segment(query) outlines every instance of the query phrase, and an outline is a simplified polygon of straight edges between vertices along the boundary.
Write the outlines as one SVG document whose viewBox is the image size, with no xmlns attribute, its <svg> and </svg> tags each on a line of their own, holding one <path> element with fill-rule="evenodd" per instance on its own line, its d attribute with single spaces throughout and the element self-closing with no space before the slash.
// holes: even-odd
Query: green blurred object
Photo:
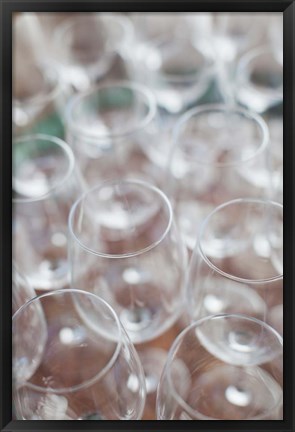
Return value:
<svg viewBox="0 0 295 432">
<path fill-rule="evenodd" d="M 57 137 L 63 139 L 64 139 L 64 126 L 59 114 L 57 112 L 53 112 L 49 114 L 49 115 L 37 122 L 30 128 L 28 130 L 26 134 L 44 134 Z"/>
</svg>

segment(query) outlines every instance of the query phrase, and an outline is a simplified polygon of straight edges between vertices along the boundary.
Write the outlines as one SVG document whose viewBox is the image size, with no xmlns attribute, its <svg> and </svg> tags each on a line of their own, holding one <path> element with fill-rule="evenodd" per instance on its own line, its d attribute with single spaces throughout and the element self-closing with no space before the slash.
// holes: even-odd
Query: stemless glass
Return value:
<svg viewBox="0 0 295 432">
<path fill-rule="evenodd" d="M 36 307 L 36 303 L 43 308 L 46 318 L 46 344 L 37 368 L 32 376 L 14 384 L 13 395 L 17 419 L 24 420 L 139 420 L 142 414 L 145 400 L 145 385 L 143 371 L 136 352 L 113 309 L 103 300 L 93 294 L 73 289 L 66 289 L 46 293 L 32 300 L 19 309 L 13 318 L 13 338 L 23 334 L 23 329 L 31 326 L 31 311 Z M 35 344 L 38 345 L 40 338 L 35 335 Z M 15 343 L 15 350 L 19 351 L 19 345 Z"/>
<path fill-rule="evenodd" d="M 280 204 L 268 201 L 249 199 L 238 199 L 223 204 L 215 209 L 204 221 L 199 232 L 198 239 L 190 264 L 186 285 L 188 310 L 192 319 L 198 319 L 208 315 L 219 313 L 243 313 L 266 321 L 281 332 L 282 326 L 283 285 L 283 208 Z"/>
<path fill-rule="evenodd" d="M 25 274 L 33 288 L 38 290 L 62 288 L 68 283 L 67 246 L 67 223 L 69 211 L 73 203 L 82 192 L 82 187 L 72 151 L 66 143 L 58 138 L 40 134 L 18 137 L 14 142 L 13 147 L 13 251 L 14 259 L 21 272 Z"/>
<path fill-rule="evenodd" d="M 86 92 L 74 96 L 68 107 L 66 118 L 66 130 L 67 140 L 72 147 L 81 171 L 88 185 L 93 186 L 108 179 L 130 175 L 144 177 L 150 180 L 153 176 L 153 169 L 140 149 L 150 145 L 151 141 L 156 139 L 157 128 L 156 123 L 156 103 L 152 93 L 148 89 L 141 85 L 129 82 L 120 81 L 107 84 L 100 85 Z"/>
<path fill-rule="evenodd" d="M 282 420 L 283 414 L 283 341 L 279 334 L 269 326 L 261 321 L 241 315 L 225 315 L 210 316 L 193 323 L 178 336 L 171 347 L 158 389 L 157 400 L 157 417 L 161 420 Z"/>
<path fill-rule="evenodd" d="M 83 91 L 90 88 L 93 84 L 103 77 L 111 68 L 117 55 L 124 52 L 132 40 L 133 36 L 133 27 L 128 17 L 120 14 L 113 13 L 109 14 L 87 13 L 73 15 L 56 27 L 53 37 L 53 44 L 57 67 L 62 81 L 70 85 L 74 91 Z"/>
<path fill-rule="evenodd" d="M 172 199 L 181 232 L 189 249 L 193 249 L 200 222 L 217 206 L 223 202 L 242 197 L 268 197 L 271 191 L 267 151 L 269 135 L 267 125 L 260 116 L 243 108 L 221 104 L 207 104 L 191 110 L 181 116 L 175 126 L 174 133 L 174 143 L 170 153 L 168 165 L 165 189 L 168 195 Z"/>
</svg>

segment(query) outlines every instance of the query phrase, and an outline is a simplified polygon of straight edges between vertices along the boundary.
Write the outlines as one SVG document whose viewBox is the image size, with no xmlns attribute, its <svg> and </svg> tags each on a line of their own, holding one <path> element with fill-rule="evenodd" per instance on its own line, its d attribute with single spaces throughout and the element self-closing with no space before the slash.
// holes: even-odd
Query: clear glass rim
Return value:
<svg viewBox="0 0 295 432">
<path fill-rule="evenodd" d="M 283 274 L 279 274 L 275 276 L 269 278 L 259 279 L 247 279 L 238 277 L 225 272 L 220 269 L 212 263 L 205 253 L 202 247 L 202 238 L 205 230 L 212 217 L 221 210 L 227 207 L 237 204 L 251 204 L 266 205 L 270 206 L 275 207 L 283 211 L 283 205 L 274 201 L 250 198 L 241 198 L 233 200 L 224 203 L 220 205 L 208 214 L 201 224 L 196 245 L 195 248 L 199 250 L 202 258 L 210 268 L 225 278 L 233 280 L 240 283 L 255 284 L 263 284 L 277 281 L 283 279 Z"/>
<path fill-rule="evenodd" d="M 144 181 L 135 179 L 120 179 L 118 180 L 110 180 L 103 183 L 88 190 L 75 202 L 71 209 L 69 216 L 69 221 L 68 225 L 71 238 L 85 251 L 98 257 L 105 258 L 112 258 L 117 259 L 128 258 L 138 256 L 155 248 L 164 240 L 171 229 L 173 218 L 173 213 L 171 203 L 165 194 L 155 186 Z M 84 245 L 76 235 L 74 227 L 74 218 L 76 210 L 86 197 L 95 192 L 107 186 L 124 185 L 129 185 L 128 184 L 142 187 L 157 194 L 165 205 L 168 211 L 168 219 L 166 227 L 159 239 L 151 244 L 137 251 L 120 254 L 108 254 L 94 250 Z"/>
<path fill-rule="evenodd" d="M 264 55 L 271 54 L 275 63 L 276 63 L 282 67 L 282 73 L 283 71 L 283 65 L 277 59 L 274 49 L 267 45 L 264 45 L 257 48 L 253 49 L 242 56 L 237 66 L 237 74 L 240 78 L 240 86 L 248 88 L 256 89 L 257 92 L 267 92 L 268 96 L 277 104 L 281 103 L 283 100 L 283 75 L 282 78 L 282 83 L 279 87 L 273 88 L 266 85 L 257 85 L 253 83 L 245 71 L 252 61 L 259 57 Z"/>
<path fill-rule="evenodd" d="M 58 184 L 54 185 L 46 194 L 41 195 L 37 197 L 25 198 L 12 198 L 12 202 L 16 204 L 19 203 L 28 203 L 39 202 L 44 200 L 51 196 L 53 192 L 55 192 L 62 188 L 62 187 L 68 180 L 72 174 L 74 170 L 75 164 L 75 160 L 74 155 L 71 149 L 67 143 L 60 138 L 44 134 L 34 134 L 30 135 L 26 135 L 18 137 L 14 141 L 15 144 L 24 143 L 28 141 L 48 141 L 53 143 L 61 148 L 66 156 L 68 160 L 68 168 L 64 175 Z"/>
<path fill-rule="evenodd" d="M 237 68 L 237 75 L 241 74 L 244 70 L 247 65 L 254 59 L 265 54 L 271 54 L 274 60 L 274 62 L 280 65 L 280 63 L 276 58 L 274 50 L 271 46 L 267 44 L 264 44 L 250 50 L 241 57 L 238 63 Z M 282 64 L 282 68 L 283 70 L 283 66 Z"/>
<path fill-rule="evenodd" d="M 261 143 L 253 154 L 249 157 L 243 160 L 221 163 L 216 163 L 189 158 L 192 163 L 200 166 L 229 167 L 235 167 L 251 161 L 261 154 L 265 150 L 269 143 L 269 132 L 267 124 L 261 116 L 255 112 L 237 105 L 228 105 L 220 103 L 221 104 L 206 104 L 200 105 L 195 108 L 189 110 L 180 117 L 173 128 L 172 137 L 173 144 L 171 156 L 177 148 L 182 149 L 179 145 L 179 138 L 183 125 L 195 116 L 212 111 L 213 112 L 217 112 L 226 113 L 226 112 L 239 114 L 248 120 L 254 121 L 261 131 L 262 135 Z M 186 158 L 189 157 L 182 151 L 182 155 Z"/>
<path fill-rule="evenodd" d="M 118 356 L 122 346 L 122 329 L 121 324 L 117 315 L 114 310 L 106 301 L 94 294 L 90 292 L 71 288 L 68 289 L 61 289 L 49 292 L 42 294 L 36 296 L 24 304 L 16 311 L 12 317 L 12 323 L 17 319 L 19 315 L 31 305 L 31 304 L 41 300 L 46 297 L 69 294 L 74 293 L 72 294 L 85 295 L 94 298 L 96 302 L 102 303 L 110 312 L 113 317 L 117 327 L 118 331 L 118 339 L 113 343 L 116 343 L 116 347 L 112 356 L 106 365 L 93 377 L 80 384 L 75 385 L 71 387 L 62 388 L 44 387 L 39 386 L 26 381 L 23 386 L 31 388 L 40 392 L 45 392 L 58 394 L 74 392 L 84 388 L 92 385 L 96 382 L 100 380 L 111 368 L 114 364 Z"/>
<path fill-rule="evenodd" d="M 175 43 L 180 43 L 178 44 L 186 43 L 190 45 L 197 52 L 203 57 L 204 61 L 204 66 L 201 70 L 197 72 L 193 72 L 180 76 L 176 74 L 170 73 L 172 74 L 159 71 L 152 71 L 159 77 L 167 82 L 178 84 L 184 83 L 188 83 L 197 79 L 204 82 L 205 80 L 209 82 L 211 79 L 214 66 L 213 62 L 210 57 L 205 55 L 201 49 L 200 49 L 189 39 L 187 37 L 178 35 L 173 42 L 166 34 L 154 39 L 147 43 L 147 49 L 159 51 L 161 46 L 166 44 Z M 199 81 L 193 83 L 198 86 Z M 205 88 L 204 92 L 207 90 Z"/>
<path fill-rule="evenodd" d="M 215 315 L 210 315 L 193 322 L 187 327 L 177 336 L 172 345 L 168 353 L 167 359 L 165 367 L 167 376 L 168 383 L 174 398 L 185 411 L 193 417 L 197 417 L 201 420 L 218 420 L 218 419 L 204 415 L 187 404 L 183 398 L 179 395 L 174 386 L 169 367 L 173 363 L 174 357 L 175 352 L 179 345 L 184 339 L 187 334 L 193 329 L 198 327 L 204 323 L 210 321 L 210 320 L 228 318 L 230 319 L 235 318 L 242 320 L 250 321 L 254 322 L 267 329 L 267 331 L 273 333 L 281 345 L 283 350 L 283 339 L 276 330 L 266 323 L 255 318 L 242 314 L 217 314 Z M 280 398 L 275 405 L 270 408 L 266 413 L 251 418 L 251 420 L 257 420 L 265 418 L 271 410 L 272 410 L 280 404 L 283 398 Z"/>
<path fill-rule="evenodd" d="M 44 94 L 38 94 L 35 96 L 29 97 L 22 99 L 18 99 L 20 98 L 13 97 L 13 108 L 25 108 L 25 106 L 29 104 L 32 105 L 41 105 L 52 102 L 58 95 L 61 92 L 62 88 L 61 82 L 59 80 L 56 73 L 54 71 L 55 75 L 54 80 L 52 80 L 53 88 L 48 93 Z M 36 65 L 43 77 L 44 75 L 43 69 L 45 68 L 45 64 L 40 63 Z M 51 73 L 53 72 L 52 70 Z"/>
<path fill-rule="evenodd" d="M 121 26 L 124 32 L 124 37 L 123 41 L 120 41 L 119 45 L 125 42 L 129 39 L 131 40 L 134 35 L 134 31 L 132 23 L 130 19 L 122 14 L 115 12 L 85 12 L 81 13 L 77 12 L 75 16 L 71 16 L 66 18 L 59 24 L 55 28 L 53 32 L 53 44 L 59 49 L 61 44 L 63 43 L 63 39 L 67 31 L 71 30 L 72 27 L 77 23 L 87 19 L 91 17 L 98 21 L 101 20 L 111 21 L 117 25 Z"/>
<path fill-rule="evenodd" d="M 73 96 L 69 102 L 65 114 L 66 124 L 72 134 L 78 137 L 80 136 L 96 140 L 97 141 L 109 139 L 118 139 L 127 137 L 141 131 L 143 129 L 155 118 L 157 110 L 156 100 L 154 94 L 146 87 L 144 85 L 126 80 L 121 81 L 114 81 L 109 83 L 97 85 L 84 92 L 79 93 Z M 130 129 L 124 130 L 121 132 L 112 132 L 105 134 L 97 134 L 89 132 L 78 125 L 77 124 L 72 117 L 72 112 L 80 103 L 93 95 L 97 94 L 101 91 L 108 90 L 114 90 L 117 89 L 126 89 L 141 94 L 145 99 L 148 111 L 138 125 Z"/>
</svg>

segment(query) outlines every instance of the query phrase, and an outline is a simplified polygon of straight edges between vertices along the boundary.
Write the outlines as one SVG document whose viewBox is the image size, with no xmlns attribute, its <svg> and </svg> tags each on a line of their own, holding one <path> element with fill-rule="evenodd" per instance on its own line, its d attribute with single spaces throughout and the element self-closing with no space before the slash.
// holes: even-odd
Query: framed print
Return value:
<svg viewBox="0 0 295 432">
<path fill-rule="evenodd" d="M 150 2 L 128 1 L 49 2 L 0 0 L 1 10 L 1 187 L 1 431 L 145 430 L 254 431 L 294 431 L 293 319 L 294 215 L 293 192 L 294 138 L 294 2 L 285 0 L 263 1 Z"/>
</svg>

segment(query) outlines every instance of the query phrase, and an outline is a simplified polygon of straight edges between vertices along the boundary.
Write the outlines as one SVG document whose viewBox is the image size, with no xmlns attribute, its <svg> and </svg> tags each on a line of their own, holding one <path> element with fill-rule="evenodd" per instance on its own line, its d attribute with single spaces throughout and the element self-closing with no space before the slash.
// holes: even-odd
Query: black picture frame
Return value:
<svg viewBox="0 0 295 432">
<path fill-rule="evenodd" d="M 233 0 L 181 1 L 177 0 L 161 1 L 120 0 L 96 1 L 63 1 L 53 0 L 45 2 L 39 0 L 31 1 L 0 0 L 1 59 L 0 64 L 1 96 L 1 114 L 0 127 L 1 139 L 0 170 L 1 176 L 0 191 L 1 218 L 0 243 L 1 252 L 0 271 L 1 282 L 0 299 L 1 312 L 0 316 L 1 346 L 0 369 L 1 367 L 0 384 L 1 388 L 0 423 L 1 431 L 86 431 L 155 430 L 159 432 L 168 430 L 181 431 L 185 428 L 189 430 L 208 431 L 270 431 L 274 430 L 285 432 L 295 430 L 294 413 L 294 349 L 293 338 L 295 305 L 293 292 L 294 282 L 294 247 L 295 243 L 294 230 L 294 150 L 295 140 L 293 123 L 295 119 L 294 106 L 294 49 L 295 35 L 294 31 L 295 13 L 294 1 L 284 0 Z M 84 421 L 12 421 L 11 395 L 12 391 L 11 350 L 12 350 L 11 335 L 12 231 L 12 208 L 11 199 L 12 159 L 11 151 L 12 131 L 12 14 L 16 12 L 81 12 L 79 11 L 116 12 L 265 12 L 283 12 L 284 74 L 284 106 L 283 110 L 284 140 L 284 290 L 284 421 L 195 421 L 191 422 L 177 421 L 106 421 L 102 422 Z"/>
</svg>

